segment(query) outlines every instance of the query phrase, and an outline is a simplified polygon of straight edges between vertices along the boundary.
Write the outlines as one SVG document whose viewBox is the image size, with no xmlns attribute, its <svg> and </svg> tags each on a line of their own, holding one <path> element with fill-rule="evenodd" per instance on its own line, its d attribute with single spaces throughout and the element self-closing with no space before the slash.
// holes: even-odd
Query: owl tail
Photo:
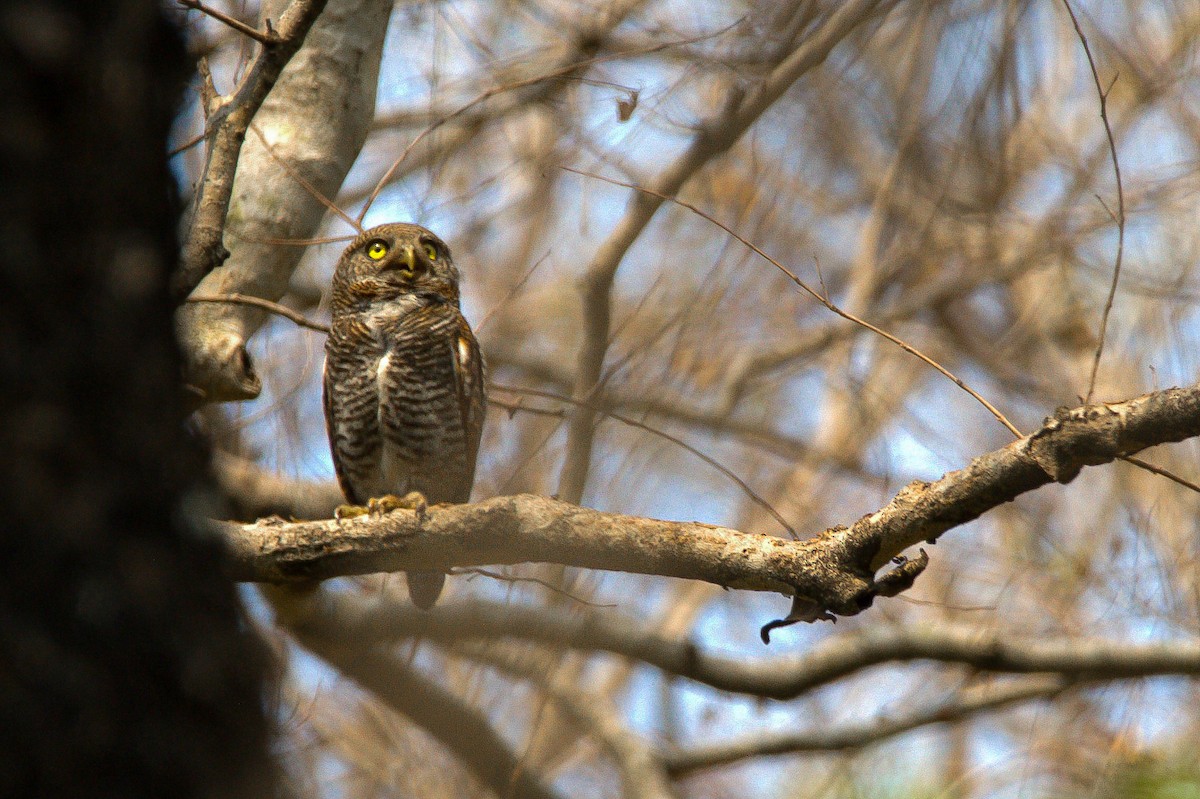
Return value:
<svg viewBox="0 0 1200 799">
<path fill-rule="evenodd" d="M 410 597 L 414 605 L 423 610 L 428 610 L 435 604 L 442 590 L 446 575 L 440 572 L 421 571 L 405 573 Z"/>
</svg>

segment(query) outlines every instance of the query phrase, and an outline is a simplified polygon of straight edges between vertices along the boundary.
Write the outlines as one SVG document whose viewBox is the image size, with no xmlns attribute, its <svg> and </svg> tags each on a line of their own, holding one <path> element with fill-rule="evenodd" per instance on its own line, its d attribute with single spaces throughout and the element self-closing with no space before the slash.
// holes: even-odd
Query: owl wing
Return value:
<svg viewBox="0 0 1200 799">
<path fill-rule="evenodd" d="M 468 502 L 482 431 L 486 407 L 485 384 L 486 369 L 478 342 L 465 318 L 459 316 L 453 350 L 456 391 L 466 447 L 466 459 L 470 472 L 470 478 L 467 482 L 467 495 L 461 501 Z"/>
<path fill-rule="evenodd" d="M 347 325 L 335 324 L 328 340 L 323 375 L 323 406 L 332 458 L 338 482 L 346 499 L 352 504 L 362 504 L 372 496 L 371 473 L 378 471 L 377 461 L 380 438 L 378 419 L 378 385 L 368 361 L 377 355 L 368 345 L 371 335 L 360 325 L 353 323 Z"/>
</svg>

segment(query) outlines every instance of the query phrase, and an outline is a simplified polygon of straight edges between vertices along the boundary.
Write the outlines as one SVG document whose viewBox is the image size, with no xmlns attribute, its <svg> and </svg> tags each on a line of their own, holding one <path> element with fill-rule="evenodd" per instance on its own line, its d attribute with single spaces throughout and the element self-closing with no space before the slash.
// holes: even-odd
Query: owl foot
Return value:
<svg viewBox="0 0 1200 799">
<path fill-rule="evenodd" d="M 428 505 L 426 499 L 420 492 L 412 491 L 401 498 L 394 495 L 386 495 L 368 500 L 367 511 L 374 516 L 382 515 L 397 509 L 410 510 L 415 511 L 419 523 L 424 521 Z"/>
<path fill-rule="evenodd" d="M 334 512 L 334 519 L 341 520 L 355 518 L 366 514 L 370 511 L 367 507 L 349 504 L 338 505 Z"/>
</svg>

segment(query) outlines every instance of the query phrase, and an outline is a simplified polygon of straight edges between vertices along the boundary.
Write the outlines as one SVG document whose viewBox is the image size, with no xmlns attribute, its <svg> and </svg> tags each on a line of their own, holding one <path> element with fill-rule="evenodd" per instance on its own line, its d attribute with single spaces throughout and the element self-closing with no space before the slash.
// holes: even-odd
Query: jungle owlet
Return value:
<svg viewBox="0 0 1200 799">
<path fill-rule="evenodd" d="M 484 366 L 477 340 L 460 310 L 459 275 L 447 246 L 433 233 L 417 225 L 399 223 L 378 226 L 361 234 L 345 251 L 336 266 L 331 293 L 331 330 L 327 341 L 324 374 L 324 408 L 334 464 L 342 490 L 350 504 L 361 505 L 377 497 L 420 492 L 430 504 L 467 502 L 471 492 L 485 409 Z M 414 572 L 407 575 L 410 596 L 417 607 L 432 607 L 446 578 L 441 572 Z"/>
</svg>

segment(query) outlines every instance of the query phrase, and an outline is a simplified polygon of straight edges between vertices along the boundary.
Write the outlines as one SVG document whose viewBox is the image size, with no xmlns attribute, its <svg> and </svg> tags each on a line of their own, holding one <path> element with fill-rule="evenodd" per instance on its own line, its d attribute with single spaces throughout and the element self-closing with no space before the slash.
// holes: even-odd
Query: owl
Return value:
<svg viewBox="0 0 1200 799">
<path fill-rule="evenodd" d="M 396 223 L 378 226 L 359 235 L 342 254 L 333 277 L 331 296 L 331 330 L 327 340 L 323 384 L 323 402 L 333 461 L 341 488 L 349 503 L 360 506 L 378 498 L 419 492 L 429 504 L 468 502 L 471 491 L 485 408 L 484 364 L 476 338 L 460 310 L 459 274 L 447 245 L 429 230 L 413 224 Z M 410 596 L 417 607 L 430 608 L 440 594 L 446 576 L 439 572 L 410 572 L 407 577 Z"/>
</svg>

